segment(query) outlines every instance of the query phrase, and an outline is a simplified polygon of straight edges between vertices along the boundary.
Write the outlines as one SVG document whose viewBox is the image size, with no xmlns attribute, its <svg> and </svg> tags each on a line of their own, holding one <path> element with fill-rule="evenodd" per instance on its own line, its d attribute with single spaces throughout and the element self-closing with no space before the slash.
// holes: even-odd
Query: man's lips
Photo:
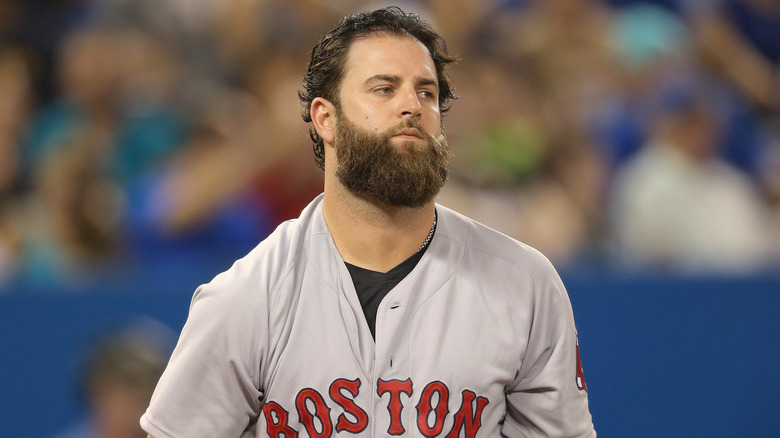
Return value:
<svg viewBox="0 0 780 438">
<path fill-rule="evenodd" d="M 420 139 L 424 139 L 422 134 L 418 129 L 414 128 L 406 128 L 397 133 L 394 137 L 412 137 Z"/>
</svg>

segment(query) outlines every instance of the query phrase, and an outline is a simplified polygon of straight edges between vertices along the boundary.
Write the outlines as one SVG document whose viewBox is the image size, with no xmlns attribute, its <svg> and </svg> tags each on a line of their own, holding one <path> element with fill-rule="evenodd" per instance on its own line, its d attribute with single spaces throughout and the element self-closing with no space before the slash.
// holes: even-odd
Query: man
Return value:
<svg viewBox="0 0 780 438">
<path fill-rule="evenodd" d="M 567 293 L 550 263 L 536 251 L 433 202 L 446 177 L 448 153 L 441 127 L 441 114 L 452 94 L 444 66 L 452 61 L 441 38 L 417 16 L 390 8 L 347 17 L 314 48 L 301 97 L 305 121 L 311 121 L 316 161 L 325 171 L 324 194 L 313 201 L 298 219 L 284 223 L 249 255 L 196 291 L 180 341 L 141 422 L 146 431 L 156 438 L 201 436 L 218 437 L 438 436 L 467 437 L 524 436 L 595 437 L 578 359 L 575 327 Z"/>
</svg>

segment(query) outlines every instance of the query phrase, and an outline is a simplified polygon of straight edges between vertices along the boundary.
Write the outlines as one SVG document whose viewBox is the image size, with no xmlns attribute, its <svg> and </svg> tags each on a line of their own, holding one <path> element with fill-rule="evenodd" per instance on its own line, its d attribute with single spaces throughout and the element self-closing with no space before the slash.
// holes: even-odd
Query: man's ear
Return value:
<svg viewBox="0 0 780 438">
<path fill-rule="evenodd" d="M 316 131 L 325 143 L 333 144 L 335 139 L 335 130 L 336 118 L 334 105 L 329 101 L 321 97 L 317 97 L 312 101 L 310 109 L 311 118 Z"/>
</svg>

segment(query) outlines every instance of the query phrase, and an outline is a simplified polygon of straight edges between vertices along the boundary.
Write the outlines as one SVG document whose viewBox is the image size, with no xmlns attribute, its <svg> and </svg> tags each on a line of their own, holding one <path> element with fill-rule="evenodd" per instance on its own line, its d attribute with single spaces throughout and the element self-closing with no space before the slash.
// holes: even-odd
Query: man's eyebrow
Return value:
<svg viewBox="0 0 780 438">
<path fill-rule="evenodd" d="M 396 84 L 402 81 L 399 75 L 385 74 L 378 74 L 370 77 L 364 82 L 369 85 L 375 83 L 384 82 Z M 438 83 L 435 79 L 424 77 L 418 77 L 415 81 L 415 86 L 433 86 L 438 88 Z"/>
<path fill-rule="evenodd" d="M 370 84 L 380 82 L 384 82 L 397 83 L 401 81 L 400 77 L 396 75 L 384 74 L 378 74 L 370 77 L 365 81 L 366 84 Z"/>
<path fill-rule="evenodd" d="M 417 78 L 416 83 L 417 86 L 433 86 L 437 88 L 438 90 L 438 83 L 435 79 L 423 77 L 419 77 L 421 78 Z"/>
</svg>

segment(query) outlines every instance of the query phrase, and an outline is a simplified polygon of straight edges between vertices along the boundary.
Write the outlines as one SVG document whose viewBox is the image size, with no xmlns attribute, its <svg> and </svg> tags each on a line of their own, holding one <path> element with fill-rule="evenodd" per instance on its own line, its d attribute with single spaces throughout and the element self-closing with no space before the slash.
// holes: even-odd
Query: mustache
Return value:
<svg viewBox="0 0 780 438">
<path fill-rule="evenodd" d="M 395 126 L 388 129 L 380 134 L 387 142 L 392 137 L 396 135 L 403 130 L 412 128 L 418 130 L 424 138 L 432 140 L 438 150 L 447 149 L 444 142 L 446 137 L 443 131 L 438 136 L 433 134 L 424 128 L 419 120 L 415 118 L 409 118 L 404 120 Z"/>
<path fill-rule="evenodd" d="M 386 130 L 382 134 L 383 137 L 389 138 L 393 136 L 406 129 L 412 128 L 418 130 L 424 137 L 429 138 L 433 138 L 434 136 L 424 128 L 419 120 L 414 118 L 406 119 L 395 126 L 390 128 Z"/>
</svg>

